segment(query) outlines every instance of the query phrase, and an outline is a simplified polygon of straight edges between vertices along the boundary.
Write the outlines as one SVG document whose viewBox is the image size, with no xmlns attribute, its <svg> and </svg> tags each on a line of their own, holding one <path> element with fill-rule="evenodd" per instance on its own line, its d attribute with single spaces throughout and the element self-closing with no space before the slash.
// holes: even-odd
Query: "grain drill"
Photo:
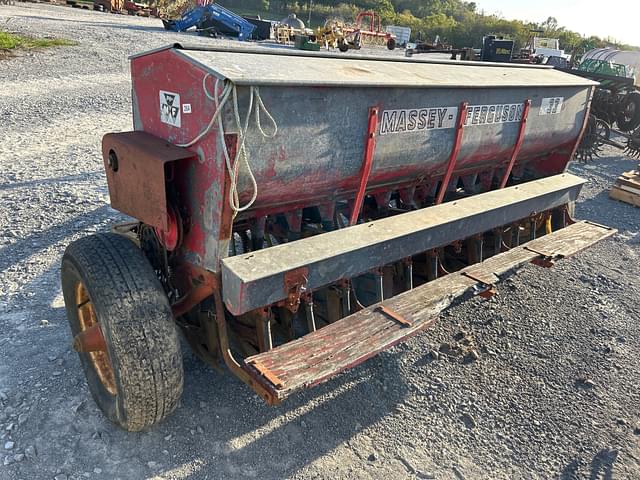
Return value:
<svg viewBox="0 0 640 480">
<path fill-rule="evenodd" d="M 136 220 L 114 226 L 112 232 L 85 237 L 68 246 L 62 262 L 62 284 L 69 321 L 92 394 L 105 415 L 124 428 L 138 431 L 164 418 L 175 409 L 183 387 L 182 361 L 176 325 L 202 360 L 215 367 L 223 364 L 269 404 L 277 404 L 296 391 L 314 386 L 427 328 L 453 303 L 475 296 L 492 297 L 499 279 L 527 262 L 546 267 L 614 233 L 609 227 L 572 219 L 572 206 L 585 180 L 566 172 L 586 125 L 595 82 L 542 66 L 324 55 L 264 49 L 204 49 L 172 45 L 131 58 L 134 131 L 104 135 L 102 149 L 112 207 Z"/>
</svg>

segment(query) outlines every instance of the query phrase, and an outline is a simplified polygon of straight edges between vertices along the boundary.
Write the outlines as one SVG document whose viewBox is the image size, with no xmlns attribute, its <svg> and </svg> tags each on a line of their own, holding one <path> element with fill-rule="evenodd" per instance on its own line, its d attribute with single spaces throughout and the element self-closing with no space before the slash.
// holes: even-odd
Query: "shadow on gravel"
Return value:
<svg viewBox="0 0 640 480">
<path fill-rule="evenodd" d="M 589 480 L 612 480 L 614 477 L 613 472 L 613 468 L 618 456 L 618 450 L 601 449 L 594 457 L 590 465 Z M 565 467 L 561 473 L 560 480 L 577 480 L 582 478 L 586 478 L 586 476 L 579 474 L 580 461 L 575 459 Z"/>
<path fill-rule="evenodd" d="M 280 406 L 270 408 L 245 385 L 229 373 L 216 373 L 185 350 L 184 355 L 185 385 L 180 407 L 168 418 L 148 431 L 137 433 L 124 432 L 106 420 L 98 410 L 86 389 L 83 374 L 74 354 L 61 381 L 75 392 L 68 404 L 84 403 L 84 411 L 77 414 L 65 413 L 65 426 L 57 425 L 54 415 L 38 427 L 45 432 L 73 428 L 80 441 L 74 446 L 73 457 L 87 459 L 89 464 L 105 466 L 103 449 L 108 449 L 110 478 L 181 478 L 236 479 L 257 478 L 262 480 L 290 478 L 306 466 L 323 457 L 331 459 L 331 452 L 342 446 L 348 446 L 350 462 L 366 468 L 369 456 L 383 453 L 364 431 L 391 415 L 397 415 L 409 391 L 401 371 L 403 351 L 386 352 L 324 384 L 291 397 Z M 158 465 L 151 476 L 147 465 L 150 461 Z M 69 405 L 61 408 L 69 413 Z M 359 441 L 351 443 L 356 435 Z"/>
<path fill-rule="evenodd" d="M 59 183 L 63 183 L 77 181 L 84 181 L 95 180 L 95 176 L 104 176 L 104 170 L 98 170 L 81 174 L 50 178 L 46 178 L 20 182 L 0 184 L 0 191 L 9 190 L 27 187 L 34 187 L 42 184 Z"/>
<path fill-rule="evenodd" d="M 618 450 L 613 450 L 603 449 L 595 456 L 591 463 L 591 467 L 590 480 L 609 480 L 613 479 L 613 466 L 618 456 Z"/>
<path fill-rule="evenodd" d="M 197 359 L 185 361 L 185 391 L 182 408 L 167 423 L 181 423 L 181 417 L 208 416 L 221 426 L 213 431 L 206 424 L 203 439 L 190 445 L 193 461 L 200 456 L 205 462 L 204 469 L 215 478 L 288 478 L 313 461 L 328 454 L 337 447 L 348 442 L 356 435 L 396 411 L 408 393 L 408 387 L 403 381 L 399 366 L 402 352 L 384 352 L 363 365 L 311 390 L 293 396 L 277 407 L 268 407 L 243 384 L 228 372 L 221 375 L 204 366 L 200 367 Z M 377 453 L 374 444 L 371 449 L 364 451 L 353 450 L 354 456 L 359 458 L 359 463 L 366 464 L 369 455 Z"/>
<path fill-rule="evenodd" d="M 580 464 L 578 460 L 574 459 L 564 468 L 560 475 L 559 480 L 578 480 L 578 471 Z"/>
<path fill-rule="evenodd" d="M 70 236 L 73 232 L 87 228 L 112 217 L 112 211 L 109 205 L 104 205 L 75 217 L 74 217 L 63 223 L 58 224 L 50 228 L 28 236 L 21 239 L 17 242 L 0 249 L 0 272 L 22 261 L 28 257 Z"/>
</svg>

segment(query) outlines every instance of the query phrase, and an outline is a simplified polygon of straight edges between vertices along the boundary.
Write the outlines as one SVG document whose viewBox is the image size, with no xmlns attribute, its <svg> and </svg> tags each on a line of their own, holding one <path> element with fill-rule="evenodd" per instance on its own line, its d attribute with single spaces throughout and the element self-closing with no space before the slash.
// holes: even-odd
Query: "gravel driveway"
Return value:
<svg viewBox="0 0 640 480">
<path fill-rule="evenodd" d="M 185 39 L 185 35 L 166 33 L 158 20 L 98 13 L 62 7 L 28 4 L 0 8 L 0 26 L 23 33 L 60 36 L 79 41 L 78 46 L 26 53 L 0 61 L 0 479 L 169 479 L 322 478 L 421 479 L 640 478 L 640 277 L 640 210 L 608 199 L 607 190 L 619 173 L 636 166 L 612 150 L 590 165 L 574 165 L 571 171 L 590 180 L 577 206 L 577 216 L 619 228 L 620 234 L 549 270 L 528 266 L 500 286 L 500 294 L 489 301 L 474 300 L 450 309 L 432 329 L 317 388 L 297 395 L 278 407 L 269 407 L 233 376 L 210 371 L 185 348 L 185 394 L 176 414 L 150 431 L 134 434 L 120 431 L 103 418 L 89 395 L 78 359 L 71 346 L 58 279 L 61 254 L 68 243 L 82 235 L 105 230 L 119 215 L 109 208 L 99 144 L 103 133 L 131 129 L 129 54 Z M 481 358 L 466 364 L 454 347 L 461 342 L 475 343 Z M 212 43 L 191 35 L 191 42 Z"/>
</svg>

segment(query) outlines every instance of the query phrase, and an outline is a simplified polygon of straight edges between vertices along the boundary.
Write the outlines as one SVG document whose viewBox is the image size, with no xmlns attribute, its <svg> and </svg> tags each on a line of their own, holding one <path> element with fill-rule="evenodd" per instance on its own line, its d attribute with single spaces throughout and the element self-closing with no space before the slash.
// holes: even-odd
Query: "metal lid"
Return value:
<svg viewBox="0 0 640 480">
<path fill-rule="evenodd" d="M 217 77 L 227 79 L 238 85 L 250 85 L 361 87 L 449 88 L 525 87 L 538 86 L 589 86 L 598 84 L 590 80 L 543 66 L 481 62 L 470 62 L 439 60 L 418 60 L 392 56 L 341 55 L 294 51 L 282 48 L 226 48 L 204 49 L 200 47 L 184 47 L 173 44 L 174 51 L 199 65 Z"/>
</svg>

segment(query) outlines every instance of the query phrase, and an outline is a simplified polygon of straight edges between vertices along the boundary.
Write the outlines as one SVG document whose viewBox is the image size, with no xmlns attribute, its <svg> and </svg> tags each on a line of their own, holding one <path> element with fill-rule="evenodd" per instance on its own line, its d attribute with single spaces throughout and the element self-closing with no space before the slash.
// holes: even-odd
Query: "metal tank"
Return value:
<svg viewBox="0 0 640 480">
<path fill-rule="evenodd" d="M 214 77 L 237 85 L 241 117 L 246 117 L 248 87 L 259 87 L 262 100 L 277 124 L 278 132 L 274 138 L 265 138 L 252 120 L 246 135 L 247 149 L 251 156 L 251 166 L 259 188 L 253 208 L 285 209 L 288 203 L 304 203 L 327 196 L 344 197 L 357 188 L 370 106 L 379 109 L 378 135 L 369 182 L 370 187 L 402 185 L 421 176 L 428 180 L 442 174 L 454 142 L 453 131 L 461 102 L 468 102 L 464 139 L 456 165 L 463 170 L 486 170 L 508 160 L 517 136 L 525 102 L 531 101 L 531 109 L 519 158 L 519 165 L 525 166 L 549 151 L 571 148 L 583 123 L 592 82 L 542 67 L 419 62 L 394 61 L 353 58 L 319 58 L 299 56 L 192 50 L 171 50 L 137 58 L 133 60 L 134 90 L 139 103 L 134 104 L 136 127 L 163 137 L 174 143 L 184 143 L 193 138 L 202 126 L 195 113 L 182 116 L 182 127 L 174 128 L 160 122 L 156 104 L 153 112 L 144 112 L 142 103 L 147 96 L 157 101 L 149 86 L 176 64 L 184 64 L 186 81 L 171 78 L 181 102 L 191 104 L 193 110 L 207 111 L 214 102 L 204 97 L 199 75 L 211 74 L 207 87 L 213 90 Z M 139 76 L 138 69 L 164 55 L 176 56 L 173 62 L 160 62 L 151 75 Z M 224 116 L 225 133 L 237 133 L 230 101 Z M 245 170 L 240 176 L 241 199 L 250 198 L 250 182 Z M 286 193 L 296 190 L 295 199 Z"/>
<path fill-rule="evenodd" d="M 240 217 L 259 216 L 351 198 L 358 188 L 371 108 L 377 109 L 376 143 L 366 192 L 386 192 L 403 187 L 419 186 L 432 190 L 443 176 L 455 141 L 455 124 L 463 102 L 467 105 L 462 140 L 452 178 L 478 183 L 478 175 L 494 173 L 509 161 L 516 143 L 525 106 L 531 104 L 514 172 L 533 179 L 564 171 L 584 120 L 594 82 L 541 66 L 454 62 L 410 61 L 395 58 L 339 57 L 283 54 L 266 50 L 216 50 L 168 48 L 132 58 L 134 127 L 180 145 L 192 141 L 208 123 L 216 108 L 213 93 L 216 78 L 220 97 L 224 81 L 233 85 L 237 92 L 238 110 L 243 123 L 247 113 L 249 90 L 258 88 L 261 100 L 278 128 L 274 138 L 261 134 L 253 116 L 244 137 L 251 170 L 257 186 L 257 196 L 250 209 L 240 213 Z M 224 163 L 219 136 L 211 134 L 190 147 L 197 150 L 205 162 L 215 162 L 220 172 Z M 162 119 L 159 91 L 175 95 L 179 123 L 173 124 Z M 237 180 L 241 203 L 247 204 L 253 193 L 251 176 L 243 163 Z M 238 133 L 231 99 L 225 105 L 223 120 L 225 134 Z M 264 113 L 260 116 L 265 130 L 275 128 Z"/>
</svg>

